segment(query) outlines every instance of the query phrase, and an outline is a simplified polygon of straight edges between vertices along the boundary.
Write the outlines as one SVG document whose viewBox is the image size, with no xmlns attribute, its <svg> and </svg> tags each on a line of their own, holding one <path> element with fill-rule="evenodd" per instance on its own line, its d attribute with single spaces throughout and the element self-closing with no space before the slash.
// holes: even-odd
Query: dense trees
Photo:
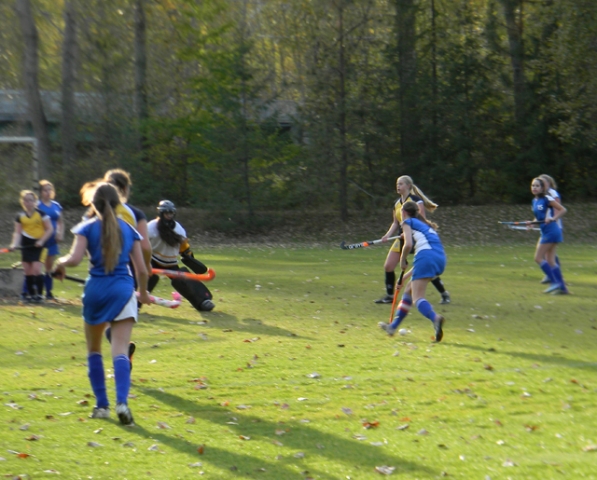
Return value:
<svg viewBox="0 0 597 480">
<path fill-rule="evenodd" d="M 51 160 L 59 184 L 76 194 L 77 182 L 117 164 L 135 172 L 137 202 L 154 203 L 157 197 L 168 197 L 180 203 L 219 209 L 253 222 L 255 212 L 270 209 L 335 208 L 342 219 L 347 219 L 350 211 L 391 202 L 396 176 L 408 173 L 440 203 L 476 203 L 527 200 L 530 177 L 547 172 L 559 179 L 565 198 L 587 199 L 597 193 L 597 3 L 591 0 L 223 0 L 63 0 L 12 0 L 15 8 L 0 5 L 0 90 L 24 89 L 35 109 L 34 34 L 39 31 L 39 89 L 62 93 L 61 135 L 53 135 Z M 38 134 L 40 112 L 30 118 Z"/>
</svg>

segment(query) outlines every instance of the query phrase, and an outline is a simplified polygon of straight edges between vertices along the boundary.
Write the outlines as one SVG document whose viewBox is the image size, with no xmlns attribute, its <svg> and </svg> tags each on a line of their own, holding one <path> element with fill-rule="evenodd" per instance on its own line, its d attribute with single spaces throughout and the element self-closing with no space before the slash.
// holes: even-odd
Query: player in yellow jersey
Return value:
<svg viewBox="0 0 597 480">
<path fill-rule="evenodd" d="M 382 238 L 382 242 L 387 242 L 389 237 L 402 233 L 400 225 L 402 223 L 401 210 L 405 202 L 412 201 L 418 205 L 419 212 L 423 218 L 426 218 L 426 211 L 433 212 L 438 206 L 427 197 L 413 182 L 412 177 L 404 175 L 398 178 L 396 184 L 396 190 L 400 197 L 395 203 L 393 211 L 393 221 L 387 232 Z M 396 281 L 395 270 L 399 262 L 403 243 L 403 239 L 395 240 L 389 251 L 384 265 L 385 273 L 385 278 L 386 294 L 379 299 L 375 300 L 375 303 L 392 303 Z M 446 290 L 440 278 L 437 277 L 431 281 L 442 296 L 441 304 L 449 304 L 451 300 L 449 294 Z"/>
<path fill-rule="evenodd" d="M 40 258 L 44 243 L 51 237 L 54 231 L 50 217 L 37 208 L 38 197 L 32 190 L 21 190 L 20 195 L 20 203 L 23 209 L 16 217 L 11 249 L 20 248 L 28 295 L 22 295 L 22 300 L 41 302 L 44 280 Z"/>
</svg>

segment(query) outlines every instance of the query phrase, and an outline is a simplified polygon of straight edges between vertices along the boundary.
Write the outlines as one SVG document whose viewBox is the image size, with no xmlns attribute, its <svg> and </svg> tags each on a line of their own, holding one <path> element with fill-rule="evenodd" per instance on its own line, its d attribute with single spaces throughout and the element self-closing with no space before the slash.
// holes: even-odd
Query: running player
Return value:
<svg viewBox="0 0 597 480">
<path fill-rule="evenodd" d="M 400 224 L 402 220 L 401 213 L 402 206 L 408 201 L 412 201 L 418 205 L 419 211 L 422 218 L 426 219 L 426 210 L 432 212 L 439 206 L 427 198 L 424 194 L 413 182 L 411 177 L 405 175 L 397 178 L 396 189 L 400 197 L 394 205 L 393 216 L 393 221 L 387 232 L 382 238 L 382 242 L 387 242 L 389 237 L 393 235 L 402 233 Z M 403 243 L 403 239 L 395 240 L 389 251 L 384 265 L 385 273 L 385 278 L 386 294 L 374 303 L 392 303 L 396 279 L 395 272 L 396 267 L 401 259 L 401 251 Z M 441 280 L 438 276 L 431 281 L 441 295 L 441 304 L 449 304 L 451 300 L 450 295 L 446 290 Z"/>
<path fill-rule="evenodd" d="M 534 216 L 537 221 L 544 222 L 540 224 L 541 232 L 541 236 L 536 248 L 535 259 L 551 283 L 550 287 L 546 289 L 544 293 L 563 294 L 568 294 L 569 292 L 564 282 L 561 270 L 555 260 L 557 244 L 563 241 L 562 230 L 557 222 L 567 211 L 563 205 L 547 194 L 548 188 L 545 181 L 538 177 L 533 179 L 531 186 L 531 190 L 534 196 L 532 204 Z"/>
<path fill-rule="evenodd" d="M 553 198 L 559 203 L 562 204 L 561 198 L 557 190 L 557 185 L 554 179 L 550 176 L 546 174 L 542 174 L 538 177 L 543 180 L 545 184 L 548 189 L 547 194 Z M 550 279 L 545 275 L 541 282 L 543 284 L 550 283 Z M 557 264 L 561 269 L 559 257 L 556 254 L 555 260 Z M 563 234 L 563 226 L 561 218 L 558 222 Z"/>
<path fill-rule="evenodd" d="M 429 282 L 443 273 L 446 263 L 446 256 L 440 239 L 436 231 L 437 225 L 425 219 L 420 213 L 420 207 L 413 201 L 406 201 L 401 209 L 402 227 L 404 238 L 404 245 L 401 252 L 400 265 L 402 270 L 406 270 L 407 265 L 406 256 L 415 248 L 412 276 L 406 287 L 395 318 L 392 323 L 380 322 L 379 326 L 391 336 L 395 333 L 401 323 L 407 315 L 413 303 L 421 313 L 433 323 L 435 332 L 435 341 L 440 342 L 443 337 L 443 325 L 445 320 L 443 316 L 434 312 L 433 307 L 425 298 L 426 287 Z"/>
<path fill-rule="evenodd" d="M 10 249 L 21 248 L 21 257 L 27 288 L 27 293 L 21 295 L 21 300 L 26 301 L 43 302 L 42 294 L 44 282 L 44 277 L 41 273 L 42 267 L 40 260 L 43 246 L 53 233 L 53 229 L 50 217 L 37 208 L 38 198 L 32 190 L 21 190 L 20 195 L 20 203 L 23 210 L 16 215 L 13 236 Z"/>
<path fill-rule="evenodd" d="M 72 229 L 75 239 L 70 253 L 56 262 L 54 275 L 61 280 L 65 277 L 65 268 L 79 265 L 87 250 L 90 261 L 90 268 L 83 295 L 83 314 L 88 355 L 88 375 L 96 400 L 91 418 L 109 418 L 110 414 L 106 386 L 101 345 L 105 327 L 109 324 L 112 330 L 111 347 L 116 390 L 116 412 L 122 425 L 134 425 L 134 420 L 128 405 L 128 396 L 131 382 L 130 371 L 130 362 L 127 354 L 133 325 L 137 320 L 138 312 L 137 301 L 146 304 L 151 303 L 145 286 L 148 276 L 141 250 L 139 233 L 115 214 L 120 201 L 117 190 L 110 184 L 101 183 L 93 186 L 91 205 L 95 215 L 90 219 L 79 224 Z M 139 287 L 139 298 L 135 294 L 134 282 L 129 266 L 131 259 L 134 265 Z"/>
</svg>

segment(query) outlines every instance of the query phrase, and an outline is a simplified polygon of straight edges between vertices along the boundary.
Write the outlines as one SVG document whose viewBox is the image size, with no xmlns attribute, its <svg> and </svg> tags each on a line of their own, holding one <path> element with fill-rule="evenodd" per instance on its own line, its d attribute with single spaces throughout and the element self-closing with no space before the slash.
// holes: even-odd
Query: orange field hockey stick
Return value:
<svg viewBox="0 0 597 480">
<path fill-rule="evenodd" d="M 213 269 L 209 268 L 206 273 L 202 274 L 198 274 L 187 272 L 172 270 L 163 269 L 159 269 L 153 268 L 152 271 L 153 274 L 162 275 L 175 279 L 177 278 L 181 279 L 185 279 L 195 281 L 209 281 L 215 278 L 216 273 Z"/>
<path fill-rule="evenodd" d="M 388 323 L 392 323 L 394 316 L 396 308 L 397 299 L 402 288 L 403 284 L 403 278 L 405 274 L 405 270 L 402 270 L 399 278 L 397 282 L 395 287 L 392 305 L 391 310 L 390 318 Z"/>
</svg>

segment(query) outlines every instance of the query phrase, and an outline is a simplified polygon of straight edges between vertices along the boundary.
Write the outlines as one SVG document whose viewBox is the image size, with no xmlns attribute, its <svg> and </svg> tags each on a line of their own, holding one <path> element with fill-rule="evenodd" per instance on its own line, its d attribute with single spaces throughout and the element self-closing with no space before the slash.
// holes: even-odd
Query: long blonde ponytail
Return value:
<svg viewBox="0 0 597 480">
<path fill-rule="evenodd" d="M 438 205 L 432 201 L 425 195 L 421 189 L 414 184 L 412 178 L 406 175 L 401 176 L 397 180 L 402 180 L 406 182 L 410 186 L 410 190 L 416 195 L 422 199 L 424 206 L 429 212 L 434 212 Z"/>
</svg>

